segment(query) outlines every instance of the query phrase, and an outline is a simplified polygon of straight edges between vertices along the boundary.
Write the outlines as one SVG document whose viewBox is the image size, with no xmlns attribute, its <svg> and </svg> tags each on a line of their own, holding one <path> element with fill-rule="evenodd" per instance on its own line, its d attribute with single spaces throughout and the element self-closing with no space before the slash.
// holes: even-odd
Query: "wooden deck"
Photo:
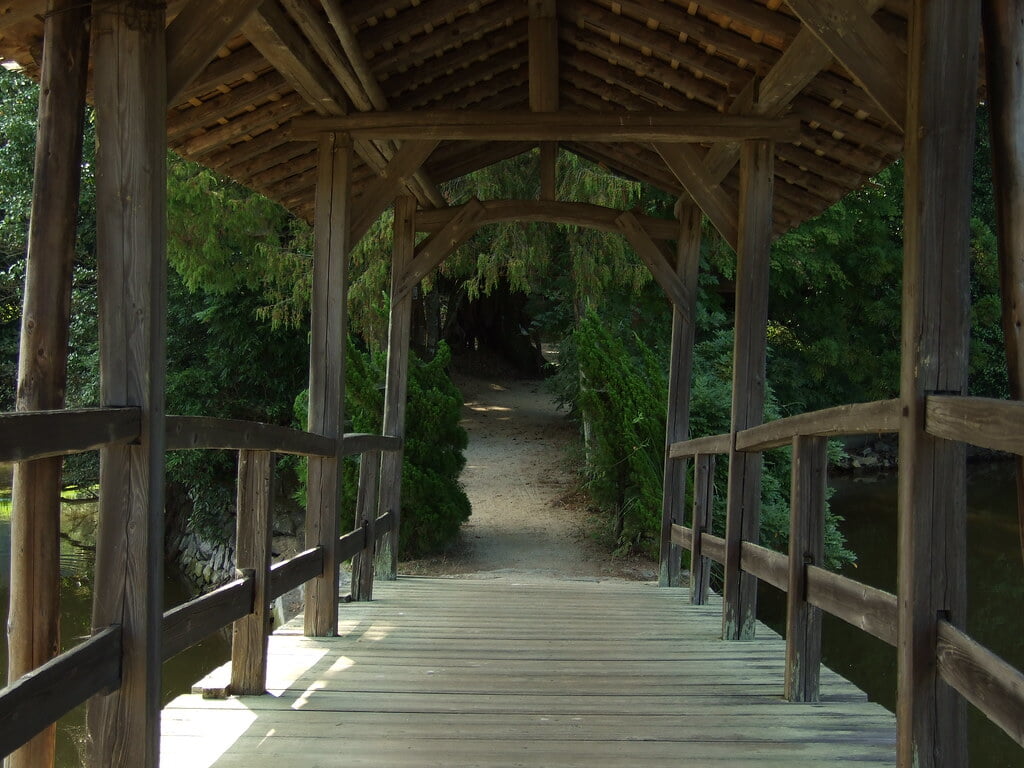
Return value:
<svg viewBox="0 0 1024 768">
<path fill-rule="evenodd" d="M 313 639 L 301 636 L 301 622 L 292 622 L 271 637 L 269 696 L 211 700 L 194 694 L 176 698 L 163 712 L 162 766 L 303 768 L 317 766 L 488 766 L 750 766 L 784 768 L 854 762 L 863 767 L 895 764 L 895 718 L 836 673 L 822 670 L 822 704 L 791 704 L 782 700 L 784 644 L 776 634 L 761 626 L 758 641 L 726 643 L 720 640 L 720 608 L 689 606 L 685 591 L 638 583 L 537 580 L 405 578 L 375 585 L 375 602 L 342 605 L 339 638 Z"/>
</svg>

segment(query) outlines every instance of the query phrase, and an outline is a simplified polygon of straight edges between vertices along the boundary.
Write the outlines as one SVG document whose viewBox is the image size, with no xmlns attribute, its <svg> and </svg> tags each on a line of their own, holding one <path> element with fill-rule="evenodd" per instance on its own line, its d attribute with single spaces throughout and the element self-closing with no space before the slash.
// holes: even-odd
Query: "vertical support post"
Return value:
<svg viewBox="0 0 1024 768">
<path fill-rule="evenodd" d="M 238 456 L 238 473 L 236 535 L 236 570 L 253 574 L 253 610 L 249 615 L 234 622 L 232 632 L 230 693 L 234 695 L 258 695 L 265 692 L 266 686 L 268 639 L 271 617 L 269 596 L 273 511 L 275 455 L 265 451 L 241 450 Z"/>
<path fill-rule="evenodd" d="M 89 44 L 89 6 L 74 0 L 50 0 L 44 30 L 34 178 L 22 320 L 16 408 L 21 411 L 61 409 L 65 404 L 72 279 L 78 210 L 83 126 Z M 53 658 L 59 651 L 59 536 L 62 457 L 15 463 L 12 483 L 10 607 L 8 625 L 8 681 L 14 681 Z M 6 759 L 7 768 L 53 766 L 55 756 L 55 726 L 50 726 Z"/>
<path fill-rule="evenodd" d="M 1002 325 L 1005 341 L 1011 398 L 1024 400 L 1024 220 L 1020 215 L 1024 202 L 1024 133 L 1019 129 L 1024 122 L 1024 71 L 1018 64 L 1024 57 L 1024 5 L 1017 0 L 987 0 L 982 4 L 986 59 L 992 154 L 998 161 L 993 164 L 994 191 L 999 248 L 1002 306 Z M 1022 556 L 1024 554 L 1024 456 L 1016 458 L 1017 505 Z"/>
<path fill-rule="evenodd" d="M 807 602 L 807 565 L 822 565 L 824 558 L 824 522 L 827 480 L 827 442 L 825 438 L 814 436 L 798 436 L 793 439 L 791 483 L 791 507 L 787 609 L 785 698 L 795 702 L 817 702 L 819 698 L 819 681 L 821 658 L 822 617 L 821 610 Z"/>
<path fill-rule="evenodd" d="M 931 768 L 968 765 L 965 706 L 960 696 L 939 679 L 936 659 L 938 618 L 963 627 L 966 613 L 966 529 L 965 451 L 962 443 L 938 439 L 926 434 L 925 403 L 930 394 L 965 394 L 967 385 L 969 317 L 969 224 L 980 27 L 980 0 L 914 0 L 909 20 L 908 47 L 908 95 L 905 161 L 905 214 L 899 451 L 898 630 L 897 764 L 902 768 Z"/>
<path fill-rule="evenodd" d="M 547 201 L 555 201 L 557 197 L 557 160 L 559 147 L 557 142 L 541 142 L 539 150 L 540 182 L 540 200 Z"/>
<path fill-rule="evenodd" d="M 416 200 L 410 195 L 401 195 L 396 199 L 395 210 L 387 371 L 382 433 L 386 436 L 404 438 L 412 307 L 412 291 L 399 295 L 399 286 L 412 261 L 415 247 L 415 222 Z M 403 448 L 385 453 L 381 461 L 381 480 L 379 514 L 393 513 L 393 528 L 382 537 L 377 557 L 377 576 L 387 580 L 396 580 L 400 539 Z"/>
<path fill-rule="evenodd" d="M 107 766 L 155 766 L 159 760 L 163 581 L 166 317 L 166 72 L 164 4 L 150 0 L 113 0 L 95 5 L 93 20 L 95 45 L 94 74 L 98 148 L 96 169 L 97 248 L 99 269 L 100 395 L 102 406 L 131 406 L 141 409 L 141 435 L 136 445 L 110 447 L 100 451 L 100 502 L 93 612 L 93 630 L 119 623 L 122 633 L 122 682 L 117 692 L 92 699 L 88 715 L 93 764 Z"/>
<path fill-rule="evenodd" d="M 356 601 L 371 601 L 374 573 L 374 555 L 376 539 L 375 530 L 375 519 L 378 502 L 378 493 L 381 464 L 381 451 L 370 451 L 361 455 L 355 527 L 356 531 L 361 528 L 365 532 L 364 548 L 353 560 L 351 585 L 352 599 Z"/>
<path fill-rule="evenodd" d="M 692 203 L 679 206 L 679 230 L 675 267 L 685 290 L 688 306 L 674 306 L 673 312 L 666 427 L 659 585 L 673 587 L 681 586 L 681 548 L 671 542 L 672 524 L 683 524 L 685 507 L 686 460 L 669 458 L 669 445 L 687 439 L 689 434 L 689 407 L 693 353 L 697 284 L 699 269 L 701 233 L 701 211 Z"/>
<path fill-rule="evenodd" d="M 711 561 L 702 554 L 703 543 L 702 538 L 704 533 L 711 532 L 714 491 L 715 455 L 699 454 L 694 458 L 694 496 L 692 529 L 693 533 L 691 555 L 690 592 L 690 603 L 696 605 L 705 605 L 710 589 Z"/>
<path fill-rule="evenodd" d="M 319 165 L 315 207 L 308 430 L 337 440 L 337 451 L 334 457 L 310 457 L 308 461 L 306 547 L 321 546 L 323 554 L 323 572 L 306 585 L 304 631 L 307 636 L 333 636 L 337 633 L 339 576 L 336 548 L 341 501 L 341 453 L 344 428 L 344 397 L 347 303 L 347 268 L 350 226 L 352 145 L 348 134 L 322 135 L 319 145 Z"/>
<path fill-rule="evenodd" d="M 556 0 L 529 0 L 528 36 L 529 40 L 529 88 L 530 110 L 536 112 L 556 112 L 559 108 L 559 84 L 558 25 Z M 540 192 L 539 199 L 551 201 L 556 199 L 558 143 L 554 142 L 541 142 L 539 156 L 540 174 Z"/>
<path fill-rule="evenodd" d="M 763 422 L 770 243 L 772 234 L 773 179 L 773 143 L 766 141 L 746 141 L 741 148 L 738 239 L 737 246 L 736 293 L 731 422 L 732 447 L 729 466 L 726 533 L 726 558 L 724 584 L 723 638 L 729 640 L 753 640 L 756 622 L 756 599 L 757 579 L 740 568 L 741 544 L 743 540 L 758 542 L 759 531 L 762 458 L 760 454 L 735 451 L 735 433 Z"/>
</svg>

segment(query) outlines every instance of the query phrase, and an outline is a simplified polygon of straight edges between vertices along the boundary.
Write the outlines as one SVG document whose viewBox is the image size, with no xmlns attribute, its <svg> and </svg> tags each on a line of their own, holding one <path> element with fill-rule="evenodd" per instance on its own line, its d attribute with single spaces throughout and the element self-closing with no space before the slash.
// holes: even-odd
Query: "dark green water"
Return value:
<svg viewBox="0 0 1024 768">
<path fill-rule="evenodd" d="M 968 634 L 1018 668 L 1024 670 L 1024 573 L 1017 526 L 1016 499 L 1013 464 L 1007 461 L 968 466 Z M 838 476 L 829 481 L 835 492 L 831 500 L 833 510 L 845 518 L 843 529 L 858 558 L 856 566 L 845 569 L 847 576 L 894 593 L 896 588 L 896 473 L 858 477 Z M 823 654 L 825 663 L 867 692 L 871 698 L 893 711 L 896 698 L 896 654 L 893 648 L 831 616 L 825 616 Z M 971 768 L 1019 768 L 1024 765 L 1024 750 L 969 705 Z M 762 585 L 760 616 L 778 630 L 785 616 L 784 595 Z"/>
<path fill-rule="evenodd" d="M 62 539 L 61 556 L 62 650 L 70 649 L 89 633 L 91 610 L 94 555 L 91 545 L 91 523 L 95 517 L 95 505 L 76 504 L 65 507 L 63 528 L 74 541 L 68 538 Z M 165 703 L 175 696 L 190 690 L 192 683 L 227 660 L 230 650 L 226 638 L 215 635 L 163 664 L 163 699 Z M 67 715 L 58 725 L 58 768 L 72 768 L 82 765 L 80 754 L 84 732 L 84 706 Z M 0 498 L 0 617 L 5 628 L 9 604 L 10 546 L 9 500 Z M 171 573 L 165 580 L 165 607 L 169 608 L 188 600 L 189 596 L 182 583 Z M 7 647 L 5 633 L 0 646 L 0 682 L 6 682 L 7 668 Z"/>
</svg>

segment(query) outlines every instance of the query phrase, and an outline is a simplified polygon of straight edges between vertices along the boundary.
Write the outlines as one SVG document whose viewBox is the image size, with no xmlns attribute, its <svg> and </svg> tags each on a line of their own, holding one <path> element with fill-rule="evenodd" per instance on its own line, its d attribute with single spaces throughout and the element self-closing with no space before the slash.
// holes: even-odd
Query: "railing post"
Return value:
<svg viewBox="0 0 1024 768">
<path fill-rule="evenodd" d="M 932 394 L 962 395 L 966 392 L 969 349 L 970 212 L 980 29 L 980 0 L 913 0 L 909 16 L 905 175 L 904 249 L 899 442 L 898 629 L 897 763 L 900 768 L 933 768 L 968 765 L 965 704 L 962 698 L 939 678 L 937 660 L 939 619 L 961 628 L 966 620 L 966 477 L 964 444 L 930 436 L 926 430 L 926 398 Z"/>
<path fill-rule="evenodd" d="M 706 604 L 710 586 L 711 561 L 702 554 L 703 534 L 711 531 L 714 491 L 715 456 L 711 454 L 697 454 L 694 458 L 694 497 L 693 508 L 690 586 L 690 603 L 697 605 Z"/>
<path fill-rule="evenodd" d="M 822 611 L 807 602 L 807 565 L 822 566 L 824 558 L 824 522 L 827 480 L 827 442 L 825 438 L 813 436 L 796 436 L 793 441 L 791 483 L 791 512 L 789 546 L 789 568 L 787 602 L 786 659 L 785 698 L 795 702 L 818 702 L 820 677 Z"/>
<path fill-rule="evenodd" d="M 412 308 L 412 291 L 400 296 L 400 285 L 412 261 L 415 247 L 415 225 L 416 199 L 410 195 L 400 195 L 395 202 L 393 253 L 391 284 L 391 296 L 385 401 L 382 433 L 386 436 L 404 438 Z M 397 579 L 398 555 L 400 542 L 402 469 L 404 449 L 385 452 L 382 460 L 379 514 L 393 513 L 393 524 L 391 530 L 382 536 L 377 557 L 377 570 L 380 577 L 389 580 Z"/>
<path fill-rule="evenodd" d="M 94 4 L 94 87 L 97 121 L 96 202 L 100 351 L 100 399 L 103 406 L 139 406 L 142 428 L 138 444 L 104 448 L 100 453 L 100 504 L 94 588 L 93 630 L 120 624 L 123 648 L 120 689 L 109 695 L 93 697 L 88 712 L 92 764 L 106 768 L 155 766 L 159 760 L 163 590 L 166 320 L 166 15 L 164 3 L 147 0 L 114 0 Z"/>
<path fill-rule="evenodd" d="M 353 559 L 351 589 L 353 601 L 371 601 L 374 575 L 374 556 L 376 545 L 375 520 L 378 503 L 378 493 L 381 464 L 381 451 L 372 450 L 361 455 L 355 526 L 356 530 L 362 528 L 365 533 L 364 549 Z"/>
<path fill-rule="evenodd" d="M 230 692 L 235 695 L 258 695 L 264 693 L 266 688 L 268 637 L 271 620 L 269 590 L 273 517 L 274 477 L 275 456 L 272 452 L 243 450 L 238 454 L 238 477 L 236 531 L 236 569 L 253 573 L 253 604 L 251 614 L 233 623 L 232 635 Z"/>
<path fill-rule="evenodd" d="M 689 408 L 694 336 L 694 323 L 700 254 L 700 237 L 701 211 L 696 205 L 690 203 L 679 205 L 679 237 L 677 241 L 676 272 L 681 279 L 687 296 L 688 306 L 674 306 L 673 313 L 666 427 L 659 585 L 673 587 L 681 586 L 681 547 L 671 543 L 672 524 L 682 524 L 685 510 L 686 460 L 669 457 L 669 448 L 673 443 L 686 440 L 689 433 Z"/>
<path fill-rule="evenodd" d="M 772 227 L 774 144 L 768 141 L 746 141 L 741 149 L 740 168 L 739 222 L 737 250 L 734 348 L 731 423 L 732 447 L 729 464 L 726 530 L 726 557 L 723 594 L 723 638 L 729 640 L 751 640 L 755 633 L 757 578 L 741 571 L 741 544 L 745 540 L 757 543 L 759 539 L 762 458 L 759 452 L 746 453 L 735 450 L 735 433 L 763 423 L 765 387 L 769 262 Z"/>
<path fill-rule="evenodd" d="M 350 136 L 339 134 L 324 134 L 320 140 L 314 231 L 314 253 L 312 297 L 308 431 L 336 439 L 337 449 L 334 457 L 310 457 L 308 461 L 306 546 L 323 548 L 323 574 L 306 584 L 304 630 L 307 636 L 334 636 L 337 632 L 339 577 L 339 565 L 336 555 L 341 499 L 341 457 L 344 426 L 347 278 L 350 229 L 350 185 L 352 150 Z"/>
<path fill-rule="evenodd" d="M 65 408 L 71 294 L 81 169 L 82 136 L 89 53 L 89 6 L 76 0 L 49 0 L 45 22 L 38 116 L 38 128 L 21 332 L 16 409 L 22 412 Z M 10 601 L 8 628 L 8 681 L 12 682 L 50 660 L 59 652 L 60 632 L 59 528 L 62 457 L 15 463 L 12 483 Z M 56 726 L 50 726 L 6 759 L 7 768 L 37 768 L 54 765 Z"/>
</svg>

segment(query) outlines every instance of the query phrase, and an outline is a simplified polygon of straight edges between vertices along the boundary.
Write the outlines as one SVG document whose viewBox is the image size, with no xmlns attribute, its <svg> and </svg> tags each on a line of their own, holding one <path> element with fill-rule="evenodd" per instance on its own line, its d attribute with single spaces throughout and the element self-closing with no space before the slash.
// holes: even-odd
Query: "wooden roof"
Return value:
<svg viewBox="0 0 1024 768">
<path fill-rule="evenodd" d="M 181 89 L 168 113 L 168 143 L 174 150 L 269 196 L 305 219 L 312 215 L 316 170 L 316 141 L 291 129 L 296 117 L 390 110 L 530 110 L 531 17 L 554 5 L 557 29 L 547 46 L 557 50 L 557 92 L 539 98 L 565 111 L 667 111 L 798 117 L 796 141 L 776 143 L 775 222 L 780 233 L 815 215 L 895 159 L 902 150 L 902 130 L 886 113 L 899 112 L 905 78 L 906 0 L 408 0 L 265 0 L 220 49 L 202 73 Z M 736 200 L 736 144 L 682 145 L 672 171 L 651 144 L 572 141 L 560 145 L 609 169 L 678 195 L 684 191 L 679 173 L 713 200 Z M 425 208 L 445 204 L 437 184 L 532 148 L 530 142 L 443 141 L 409 185 Z M 34 71 L 44 1 L 0 2 L 0 54 Z M 398 148 L 396 141 L 356 142 L 355 193 L 361 194 Z M 167 5 L 171 30 L 190 5 L 231 5 L 224 0 L 173 0 Z M 858 71 L 855 77 L 836 57 Z"/>
</svg>

